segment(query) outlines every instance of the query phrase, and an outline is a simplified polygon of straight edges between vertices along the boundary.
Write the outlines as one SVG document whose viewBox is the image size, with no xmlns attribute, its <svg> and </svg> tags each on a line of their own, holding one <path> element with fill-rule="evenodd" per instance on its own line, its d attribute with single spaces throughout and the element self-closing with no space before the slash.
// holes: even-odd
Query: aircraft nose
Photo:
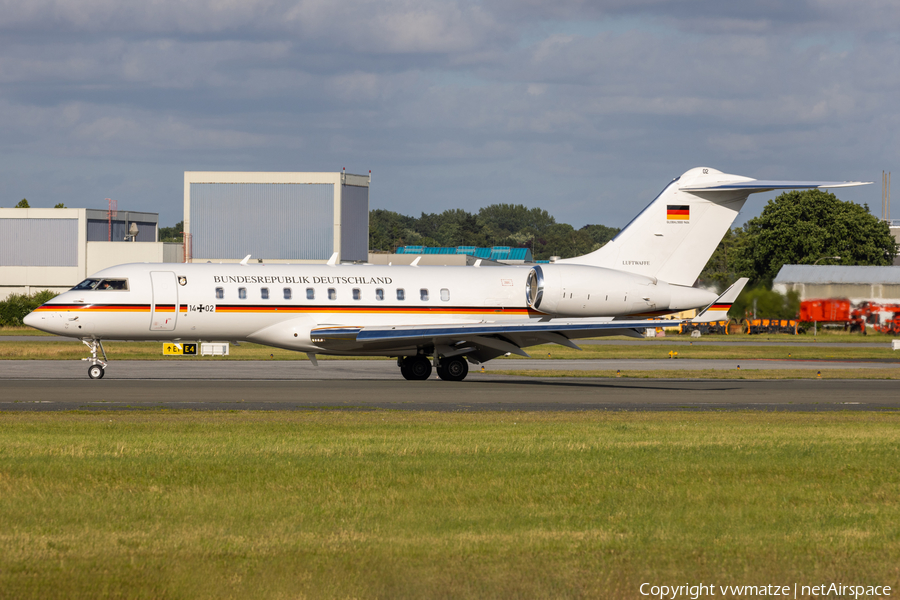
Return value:
<svg viewBox="0 0 900 600">
<path fill-rule="evenodd" d="M 31 312 L 23 318 L 23 323 L 28 326 L 32 327 L 37 328 L 40 320 L 40 318 L 36 312 Z"/>
</svg>

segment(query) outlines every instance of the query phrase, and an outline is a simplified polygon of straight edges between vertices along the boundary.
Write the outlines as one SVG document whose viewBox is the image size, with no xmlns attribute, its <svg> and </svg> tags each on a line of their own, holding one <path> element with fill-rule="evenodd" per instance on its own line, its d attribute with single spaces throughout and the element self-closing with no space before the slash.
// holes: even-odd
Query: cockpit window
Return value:
<svg viewBox="0 0 900 600">
<path fill-rule="evenodd" d="M 98 279 L 86 279 L 72 288 L 72 290 L 90 290 L 95 288 L 97 284 L 101 281 Z"/>
<path fill-rule="evenodd" d="M 71 289 L 76 290 L 94 290 L 101 291 L 105 290 L 124 291 L 128 290 L 128 279 L 106 279 L 88 278 Z"/>
</svg>

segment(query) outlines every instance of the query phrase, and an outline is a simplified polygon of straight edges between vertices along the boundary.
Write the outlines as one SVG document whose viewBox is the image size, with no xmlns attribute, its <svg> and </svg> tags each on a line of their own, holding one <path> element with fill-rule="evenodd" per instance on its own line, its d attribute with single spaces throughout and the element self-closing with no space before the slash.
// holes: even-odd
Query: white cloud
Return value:
<svg viewBox="0 0 900 600">
<path fill-rule="evenodd" d="M 187 168 L 302 169 L 376 169 L 376 181 L 392 182 L 397 192 L 384 195 L 399 207 L 417 205 L 423 193 L 447 203 L 462 198 L 540 204 L 556 193 L 558 210 L 587 222 L 608 214 L 610 224 L 623 224 L 634 208 L 620 198 L 649 200 L 668 179 L 698 164 L 759 176 L 790 167 L 795 176 L 861 177 L 859 169 L 889 167 L 898 157 L 896 103 L 900 57 L 894 3 L 875 0 L 725 3 L 703 0 L 471 2 L 448 0 L 324 1 L 220 0 L 125 3 L 100 0 L 0 0 L 0 131 L 7 156 L 27 154 L 65 169 L 86 157 L 101 165 L 128 159 L 157 170 L 163 164 Z M 3 177 L 39 178 L 17 163 Z M 169 201 L 178 211 L 178 194 Z"/>
</svg>

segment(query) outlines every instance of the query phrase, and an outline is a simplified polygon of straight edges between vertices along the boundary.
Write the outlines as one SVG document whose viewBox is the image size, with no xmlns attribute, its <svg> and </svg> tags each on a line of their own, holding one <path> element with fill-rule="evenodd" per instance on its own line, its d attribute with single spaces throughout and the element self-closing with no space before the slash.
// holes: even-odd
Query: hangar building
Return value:
<svg viewBox="0 0 900 600">
<path fill-rule="evenodd" d="M 252 260 L 270 263 L 325 263 L 337 251 L 342 262 L 368 261 L 368 222 L 370 177 L 345 173 L 273 172 L 188 172 L 184 172 L 184 225 L 187 260 L 195 262 L 238 262 L 250 253 Z"/>
<path fill-rule="evenodd" d="M 95 272 L 114 265 L 131 262 L 183 262 L 182 244 L 166 244 L 158 242 L 158 214 L 120 211 L 112 216 L 109 211 L 79 208 L 0 208 L 0 301 L 14 293 L 25 294 L 46 289 L 59 292 L 65 291 Z M 138 231 L 132 242 L 129 233 L 132 224 L 136 225 Z"/>
<path fill-rule="evenodd" d="M 800 294 L 800 300 L 836 298 L 846 298 L 855 304 L 864 300 L 886 303 L 900 303 L 900 266 L 852 266 L 830 265 L 783 265 L 773 282 L 773 289 L 783 294 L 792 289 Z"/>
</svg>

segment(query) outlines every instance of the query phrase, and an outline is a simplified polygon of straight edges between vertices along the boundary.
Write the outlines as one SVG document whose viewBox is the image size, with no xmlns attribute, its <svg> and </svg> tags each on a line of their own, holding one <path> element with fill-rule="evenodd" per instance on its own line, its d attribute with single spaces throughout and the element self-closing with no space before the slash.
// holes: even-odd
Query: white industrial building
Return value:
<svg viewBox="0 0 900 600">
<path fill-rule="evenodd" d="M 269 263 L 325 263 L 337 251 L 342 262 L 368 261 L 369 177 L 344 173 L 270 172 L 184 172 L 184 225 L 187 258 L 194 262 L 238 262 L 249 254 L 253 260 Z"/>
<path fill-rule="evenodd" d="M 0 301 L 14 293 L 27 294 L 46 289 L 58 292 L 65 291 L 99 270 L 119 264 L 134 262 L 172 263 L 190 261 L 238 262 L 248 254 L 255 260 L 273 263 L 325 263 L 337 251 L 342 262 L 364 262 L 368 260 L 368 196 L 370 177 L 337 172 L 329 173 L 283 172 L 184 172 L 184 227 L 186 244 L 158 242 L 158 214 L 148 213 L 83 209 L 0 209 Z"/>
<path fill-rule="evenodd" d="M 843 298 L 849 299 L 854 304 L 864 301 L 873 301 L 883 303 L 900 303 L 900 266 L 853 266 L 831 265 L 783 265 L 773 282 L 773 289 L 783 294 L 792 291 L 798 292 L 801 300 Z"/>
<path fill-rule="evenodd" d="M 46 289 L 58 292 L 65 291 L 97 271 L 118 264 L 133 262 L 183 262 L 182 244 L 166 244 L 158 242 L 158 214 L 119 211 L 114 216 L 105 210 L 66 208 L 0 208 L 0 301 L 14 293 L 27 294 Z M 132 223 L 137 229 L 137 234 L 131 237 Z"/>
</svg>

